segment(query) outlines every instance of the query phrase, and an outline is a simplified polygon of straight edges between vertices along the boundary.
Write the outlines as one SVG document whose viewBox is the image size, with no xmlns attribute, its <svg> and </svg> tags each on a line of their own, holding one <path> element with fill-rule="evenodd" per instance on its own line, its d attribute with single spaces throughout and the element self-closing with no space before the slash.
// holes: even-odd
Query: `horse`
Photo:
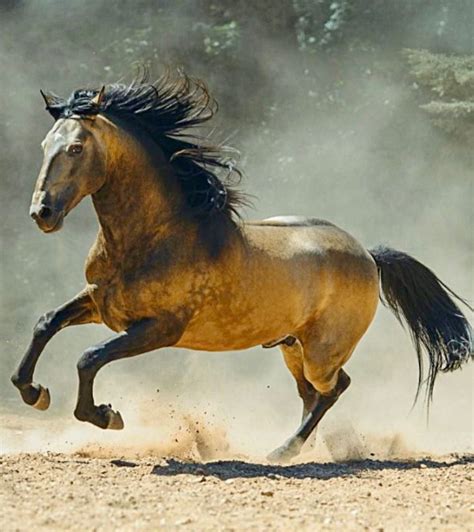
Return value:
<svg viewBox="0 0 474 532">
<path fill-rule="evenodd" d="M 86 196 L 91 196 L 100 227 L 85 264 L 86 287 L 68 302 L 40 317 L 34 328 L 31 342 L 12 379 L 24 402 L 42 411 L 50 405 L 49 389 L 33 381 L 35 366 L 49 339 L 67 326 L 95 323 L 106 324 L 114 333 L 112 337 L 85 350 L 77 364 L 79 387 L 74 417 L 104 429 L 121 429 L 125 426 L 120 412 L 105 404 L 95 405 L 92 385 L 99 370 L 110 362 L 167 347 L 217 351 L 279 346 L 303 404 L 302 423 L 289 439 L 269 455 L 269 460 L 284 462 L 298 455 L 305 441 L 352 381 L 343 368 L 371 323 L 380 299 L 406 324 L 412 336 L 419 364 L 418 393 L 424 385 L 429 402 L 438 373 L 458 369 L 473 356 L 471 326 L 458 304 L 467 304 L 427 267 L 406 253 L 382 246 L 369 251 L 346 231 L 327 221 L 313 218 L 279 216 L 254 222 L 244 222 L 239 209 L 247 200 L 236 183 L 241 175 L 233 150 L 202 135 L 198 128 L 213 117 L 217 109 L 216 102 L 203 82 L 182 72 L 164 74 L 154 83 L 145 75 L 128 84 L 116 83 L 99 88 L 75 90 L 67 100 L 42 91 L 46 109 L 55 121 L 42 143 L 44 155 L 29 213 L 44 234 L 59 231 L 68 213 Z M 429 372 L 422 370 L 427 359 Z"/>
</svg>

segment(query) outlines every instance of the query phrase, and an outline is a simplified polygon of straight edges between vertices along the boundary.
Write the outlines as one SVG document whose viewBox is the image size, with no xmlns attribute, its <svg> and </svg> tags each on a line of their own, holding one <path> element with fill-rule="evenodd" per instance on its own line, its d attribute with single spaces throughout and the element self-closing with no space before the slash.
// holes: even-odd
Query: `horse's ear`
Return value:
<svg viewBox="0 0 474 532">
<path fill-rule="evenodd" d="M 63 101 L 58 97 L 53 94 L 47 93 L 40 89 L 40 92 L 46 105 L 46 109 L 56 121 L 61 114 L 61 110 L 60 106 L 62 105 Z"/>
<path fill-rule="evenodd" d="M 53 103 L 53 99 L 50 95 L 45 93 L 44 91 L 40 89 L 40 92 L 43 98 L 47 108 Z"/>
<path fill-rule="evenodd" d="M 99 92 L 91 99 L 91 103 L 93 103 L 96 107 L 100 108 L 101 105 L 104 99 L 105 93 L 105 85 L 103 85 Z"/>
</svg>

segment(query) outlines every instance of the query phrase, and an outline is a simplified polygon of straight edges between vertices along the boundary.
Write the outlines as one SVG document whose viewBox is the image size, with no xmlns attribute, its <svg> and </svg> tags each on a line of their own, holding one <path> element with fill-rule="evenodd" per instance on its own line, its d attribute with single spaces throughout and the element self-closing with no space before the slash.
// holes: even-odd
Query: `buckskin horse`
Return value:
<svg viewBox="0 0 474 532">
<path fill-rule="evenodd" d="M 67 326 L 102 322 L 115 332 L 111 338 L 86 350 L 78 361 L 79 390 L 74 416 L 104 429 L 123 429 L 122 416 L 108 405 L 94 403 L 93 384 L 98 370 L 110 362 L 169 346 L 208 351 L 240 350 L 257 346 L 280 346 L 303 402 L 303 420 L 294 435 L 268 457 L 280 462 L 295 456 L 324 415 L 351 383 L 343 368 L 374 317 L 379 298 L 407 325 L 415 345 L 419 367 L 418 393 L 424 383 L 429 401 L 438 372 L 457 369 L 472 357 L 472 329 L 455 300 L 468 304 L 447 287 L 431 270 L 406 253 L 381 246 L 369 252 L 347 232 L 324 220 L 299 217 L 276 217 L 245 224 L 237 212 L 244 200 L 231 178 L 240 175 L 229 149 L 202 137 L 195 128 L 208 121 L 216 111 L 215 102 L 202 82 L 182 74 L 166 74 L 153 84 L 146 75 L 128 84 L 111 84 L 98 90 L 78 89 L 66 101 L 52 94 L 41 93 L 55 122 L 43 141 L 44 158 L 32 199 L 30 215 L 45 234 L 60 230 L 65 217 L 83 198 L 91 194 L 100 227 L 85 264 L 86 287 L 70 301 L 42 316 L 34 327 L 33 338 L 12 380 L 26 403 L 44 411 L 51 401 L 48 389 L 32 381 L 38 358 L 52 336 Z"/>
</svg>

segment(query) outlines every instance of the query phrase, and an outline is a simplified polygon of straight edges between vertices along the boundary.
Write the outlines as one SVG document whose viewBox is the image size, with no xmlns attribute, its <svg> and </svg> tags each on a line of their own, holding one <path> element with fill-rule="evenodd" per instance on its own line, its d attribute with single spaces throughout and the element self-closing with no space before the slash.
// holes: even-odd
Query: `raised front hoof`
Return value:
<svg viewBox="0 0 474 532">
<path fill-rule="evenodd" d="M 296 440 L 291 440 L 276 449 L 267 456 L 267 460 L 272 463 L 286 463 L 299 454 L 301 449 L 301 445 L 300 441 Z"/>
<path fill-rule="evenodd" d="M 35 409 L 43 411 L 48 409 L 51 401 L 49 389 L 47 388 L 42 387 L 41 385 L 37 385 L 39 389 L 39 395 L 37 401 L 33 404 L 32 405 Z"/>
<path fill-rule="evenodd" d="M 48 409 L 51 401 L 49 389 L 42 386 L 38 384 L 30 384 L 19 389 L 22 398 L 25 403 L 35 408 L 35 409 L 43 411 Z"/>
<path fill-rule="evenodd" d="M 120 430 L 124 428 L 124 423 L 122 418 L 120 412 L 112 409 L 111 406 L 103 404 L 95 408 L 95 410 L 90 414 L 81 411 L 77 409 L 74 413 L 76 418 L 81 421 L 85 421 L 95 425 L 103 429 Z"/>
</svg>

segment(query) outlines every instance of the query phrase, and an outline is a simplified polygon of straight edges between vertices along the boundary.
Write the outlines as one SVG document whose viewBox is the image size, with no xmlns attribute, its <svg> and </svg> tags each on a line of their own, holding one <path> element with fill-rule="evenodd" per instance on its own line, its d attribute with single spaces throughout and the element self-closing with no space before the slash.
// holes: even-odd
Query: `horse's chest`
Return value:
<svg viewBox="0 0 474 532">
<path fill-rule="evenodd" d="M 158 309 L 166 309 L 175 307 L 173 300 L 177 298 L 179 290 L 170 288 L 170 284 L 174 285 L 172 276 L 164 276 L 162 272 L 151 271 L 135 265 L 131 268 L 124 264 L 116 264 L 99 257 L 96 262 L 88 264 L 86 271 L 88 283 L 95 286 L 93 297 L 98 311 L 104 323 L 112 329 L 117 331 L 124 330 L 134 322 L 146 317 L 154 316 Z"/>
<path fill-rule="evenodd" d="M 104 324 L 116 331 L 124 330 L 129 324 L 131 320 L 124 304 L 124 296 L 122 292 L 121 284 L 117 276 L 107 278 L 93 279 L 89 281 L 94 287 L 93 296 L 94 302 Z"/>
<path fill-rule="evenodd" d="M 93 296 L 94 302 L 104 324 L 105 324 L 115 331 L 124 330 L 134 318 L 130 314 L 131 309 L 127 309 L 125 293 L 124 292 L 123 272 L 120 266 L 107 259 L 104 255 L 99 253 L 93 259 L 89 259 L 86 266 L 86 278 L 89 284 L 94 286 Z"/>
</svg>

